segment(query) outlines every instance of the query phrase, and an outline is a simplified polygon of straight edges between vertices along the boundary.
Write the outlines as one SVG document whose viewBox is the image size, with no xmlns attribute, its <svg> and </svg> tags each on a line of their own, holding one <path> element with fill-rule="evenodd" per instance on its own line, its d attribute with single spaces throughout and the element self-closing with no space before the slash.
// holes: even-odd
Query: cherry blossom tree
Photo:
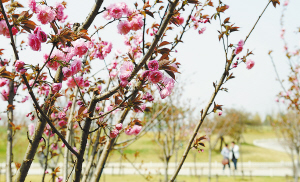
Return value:
<svg viewBox="0 0 300 182">
<path fill-rule="evenodd" d="M 299 46 L 292 46 L 290 42 L 286 39 L 285 18 L 285 14 L 289 4 L 288 0 L 284 1 L 284 8 L 283 8 L 280 20 L 281 30 L 280 38 L 281 38 L 284 44 L 284 53 L 286 62 L 288 66 L 290 73 L 286 76 L 282 77 L 277 70 L 273 57 L 272 50 L 268 53 L 273 64 L 277 79 L 280 85 L 282 90 L 278 94 L 275 100 L 276 102 L 281 103 L 286 110 L 279 113 L 276 119 L 271 120 L 271 123 L 279 138 L 283 139 L 288 151 L 292 161 L 293 167 L 294 181 L 297 182 L 299 177 L 300 157 L 300 140 L 299 131 L 299 119 L 298 115 L 300 111 L 299 102 L 299 98 L 300 94 L 299 89 L 300 85 L 299 84 L 299 56 L 300 50 Z M 299 28 L 294 32 L 299 35 Z"/>
<path fill-rule="evenodd" d="M 11 113 L 14 108 L 13 102 L 15 88 L 24 88 L 20 93 L 29 93 L 29 100 L 32 104 L 33 110 L 25 116 L 32 118 L 33 122 L 29 126 L 28 138 L 29 144 L 22 163 L 16 165 L 18 169 L 14 181 L 25 181 L 28 172 L 35 156 L 42 153 L 45 157 L 43 166 L 45 170 L 42 181 L 48 172 L 48 163 L 60 154 L 64 156 L 63 176 L 58 176 L 59 168 L 51 166 L 52 170 L 51 175 L 59 181 L 67 181 L 73 178 L 75 182 L 87 180 L 86 174 L 92 174 L 88 181 L 99 181 L 109 155 L 121 134 L 130 135 L 138 135 L 148 123 L 143 123 L 139 118 L 155 100 L 165 99 L 171 94 L 175 84 L 180 64 L 174 55 L 177 45 L 183 42 L 184 35 L 189 31 L 197 30 L 200 35 L 206 32 L 205 24 L 216 20 L 220 20 L 219 40 L 223 43 L 225 55 L 225 67 L 219 82 L 213 83 L 215 89 L 206 107 L 201 113 L 201 119 L 197 124 L 191 137 L 181 160 L 170 181 L 175 180 L 191 148 L 200 146 L 204 137 L 196 138 L 199 129 L 210 111 L 215 112 L 222 110 L 222 106 L 214 103 L 215 98 L 219 91 L 228 91 L 222 85 L 234 77 L 232 72 L 240 63 L 246 63 L 246 68 L 251 69 L 255 62 L 248 58 L 253 53 L 249 50 L 241 59 L 236 57 L 244 48 L 245 44 L 260 18 L 270 3 L 274 5 L 280 4 L 278 0 L 270 0 L 246 38 L 236 43 L 229 44 L 228 37 L 240 28 L 229 22 L 229 18 L 223 18 L 223 14 L 230 6 L 220 1 L 216 4 L 209 0 L 200 3 L 196 0 L 172 1 L 145 1 L 133 4 L 121 2 L 106 5 L 103 0 L 96 0 L 94 5 L 84 22 L 69 22 L 65 10 L 69 5 L 65 2 L 53 2 L 29 0 L 28 4 L 5 0 L 1 0 L 0 29 L 1 39 L 9 39 L 14 57 L 8 62 L 9 53 L 5 54 L 1 51 L 0 86 L 5 87 L 9 82 L 9 91 L 3 87 L 1 91 L 2 100 L 9 101 L 8 108 L 10 121 L 12 121 Z M 126 51 L 112 51 L 115 43 L 100 34 L 101 30 L 110 28 L 116 26 L 118 31 L 109 33 L 124 35 Z M 97 163 L 92 173 L 83 170 L 85 155 L 88 160 L 96 159 Z M 27 44 L 32 54 L 29 59 L 21 55 L 22 51 L 30 51 L 23 46 Z M 211 15 L 203 14 L 204 9 L 214 7 L 216 11 Z M 91 65 L 98 61 L 105 63 L 105 67 L 100 69 Z M 32 63 L 33 59 L 44 60 L 36 65 Z M 93 22 L 98 15 L 102 17 L 101 22 Z M 14 36 L 24 39 L 20 42 L 15 41 Z M 33 54 L 43 51 L 43 57 Z M 5 67 L 15 70 L 10 72 Z M 10 159 L 6 164 L 11 165 Z"/>
</svg>

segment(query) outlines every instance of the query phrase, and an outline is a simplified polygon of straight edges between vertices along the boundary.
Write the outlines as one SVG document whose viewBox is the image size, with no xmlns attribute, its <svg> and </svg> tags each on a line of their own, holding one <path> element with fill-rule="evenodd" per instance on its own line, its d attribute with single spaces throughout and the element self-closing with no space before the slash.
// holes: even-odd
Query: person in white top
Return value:
<svg viewBox="0 0 300 182">
<path fill-rule="evenodd" d="M 236 144 L 235 146 L 235 142 L 232 142 L 231 145 L 230 154 L 229 152 L 229 157 L 232 161 L 234 163 L 234 167 L 236 171 L 237 169 L 237 161 L 240 155 L 239 150 L 239 148 Z"/>
<path fill-rule="evenodd" d="M 228 147 L 228 144 L 225 144 L 225 146 L 222 150 L 221 153 L 223 156 L 223 163 L 222 161 L 223 165 L 223 170 L 225 170 L 226 162 L 227 160 L 227 164 L 230 170 L 230 168 L 229 155 L 230 151 Z"/>
</svg>

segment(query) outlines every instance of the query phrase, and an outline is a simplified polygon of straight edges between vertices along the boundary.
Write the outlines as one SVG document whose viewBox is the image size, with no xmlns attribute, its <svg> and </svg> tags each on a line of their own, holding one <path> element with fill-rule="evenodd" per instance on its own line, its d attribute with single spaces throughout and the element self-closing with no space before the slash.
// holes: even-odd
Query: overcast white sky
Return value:
<svg viewBox="0 0 300 182">
<path fill-rule="evenodd" d="M 253 69 L 247 70 L 244 64 L 239 65 L 233 72 L 236 78 L 228 82 L 225 86 L 229 89 L 229 93 L 221 92 L 216 99 L 216 103 L 229 107 L 242 108 L 253 113 L 257 112 L 262 116 L 277 111 L 278 106 L 274 101 L 276 95 L 280 90 L 272 65 L 267 53 L 270 49 L 274 50 L 273 55 L 280 74 L 283 79 L 288 73 L 288 67 L 284 56 L 283 47 L 283 43 L 280 38 L 280 24 L 279 22 L 282 10 L 282 5 L 276 8 L 270 5 L 263 16 L 244 47 L 244 50 L 248 49 L 252 50 L 254 54 L 250 58 L 255 61 L 255 65 Z M 213 90 L 212 81 L 219 80 L 224 68 L 224 54 L 222 44 L 217 40 L 219 25 L 217 21 L 212 21 L 212 24 L 206 24 L 207 29 L 203 35 L 199 35 L 197 32 L 192 30 L 185 35 L 183 39 L 184 43 L 178 46 L 177 60 L 182 64 L 180 71 L 182 80 L 188 80 L 194 84 L 185 85 L 185 98 L 192 98 L 193 105 L 197 105 L 197 112 L 203 108 L 211 95 Z M 230 37 L 229 43 L 236 44 L 240 39 L 244 39 L 252 27 L 269 0 L 222 0 L 231 7 L 222 15 L 222 19 L 230 17 L 230 22 L 241 28 L 240 31 L 233 33 Z M 294 32 L 298 26 L 300 26 L 298 19 L 299 15 L 300 1 L 291 0 L 286 13 L 285 20 L 286 36 L 291 46 L 299 46 L 299 37 Z M 66 12 L 69 16 L 68 21 L 83 22 L 86 16 L 93 4 L 94 0 L 74 0 L 68 1 L 68 6 Z M 111 28 L 101 32 L 100 37 L 104 40 L 118 42 L 123 41 L 122 35 L 116 35 L 117 30 L 112 25 Z M 42 61 L 42 52 L 38 53 L 29 50 L 20 54 L 21 59 L 28 63 L 29 62 L 37 63 Z M 10 48 L 4 37 L 0 37 L 0 48 Z M 98 17 L 95 22 L 98 26 L 104 24 L 102 18 Z M 0 99 L 0 109 L 5 109 L 5 103 Z M 117 1 L 113 1 L 104 1 L 103 7 Z M 117 44 L 114 44 L 113 49 L 120 48 Z M 212 8 L 206 11 L 207 14 L 211 14 Z M 29 109 L 25 112 L 30 112 L 29 106 L 25 110 L 23 106 L 22 111 Z M 216 6 L 219 1 L 213 0 Z M 137 1 L 126 1 L 129 4 Z M 19 2 L 26 4 L 28 0 Z M 239 55 L 245 55 L 244 51 Z M 100 66 L 96 63 L 95 66 Z"/>
</svg>

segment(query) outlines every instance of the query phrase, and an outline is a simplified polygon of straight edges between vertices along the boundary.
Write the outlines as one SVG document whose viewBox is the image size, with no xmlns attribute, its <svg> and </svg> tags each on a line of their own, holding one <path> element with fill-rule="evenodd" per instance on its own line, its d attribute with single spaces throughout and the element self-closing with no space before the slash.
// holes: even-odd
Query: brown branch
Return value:
<svg viewBox="0 0 300 182">
<path fill-rule="evenodd" d="M 32 89 L 34 87 L 35 83 L 36 83 L 39 76 L 43 69 L 50 60 L 50 57 L 53 52 L 54 48 L 55 48 L 55 44 L 53 44 L 52 48 L 49 55 L 47 60 L 43 65 L 41 69 L 39 69 L 36 77 L 32 85 Z"/>
<path fill-rule="evenodd" d="M 84 29 L 87 30 L 90 26 L 94 20 L 95 18 L 98 14 L 100 8 L 104 0 L 97 0 L 91 11 L 87 17 L 84 23 L 79 27 L 79 31 Z"/>
<path fill-rule="evenodd" d="M 176 169 L 171 179 L 170 178 L 170 182 L 174 182 L 190 150 L 196 136 L 204 120 L 207 115 L 208 111 L 214 100 L 218 92 L 223 84 L 226 77 L 229 74 L 230 66 L 232 62 L 235 57 L 234 51 L 233 49 L 231 57 L 229 61 L 226 61 L 226 64 L 225 69 L 216 87 L 215 86 L 215 90 L 212 95 L 210 99 L 201 116 L 201 120 L 198 123 L 194 130 L 194 132 L 191 138 L 190 139 L 188 144 L 181 159 L 179 164 Z M 244 42 L 244 44 L 249 37 L 251 33 L 254 29 L 258 22 L 261 17 L 270 3 L 272 1 L 270 0 L 265 8 L 261 14 L 251 30 L 247 36 Z"/>
<path fill-rule="evenodd" d="M 256 26 L 261 17 L 264 13 L 267 8 L 271 2 L 273 0 L 269 0 L 268 4 L 266 6 L 258 18 L 256 22 L 249 33 L 246 37 L 244 41 L 244 44 L 246 42 L 252 32 Z"/>
</svg>

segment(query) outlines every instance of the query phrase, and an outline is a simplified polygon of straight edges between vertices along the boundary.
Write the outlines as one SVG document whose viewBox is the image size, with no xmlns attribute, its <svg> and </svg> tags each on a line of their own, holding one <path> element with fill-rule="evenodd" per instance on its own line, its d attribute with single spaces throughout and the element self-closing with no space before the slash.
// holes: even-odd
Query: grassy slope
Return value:
<svg viewBox="0 0 300 182">
<path fill-rule="evenodd" d="M 242 145 L 242 153 L 243 161 L 262 162 L 270 162 L 291 161 L 286 153 L 260 148 L 253 145 L 253 140 L 257 139 L 270 138 L 277 138 L 272 130 L 264 128 L 260 131 L 248 129 L 244 135 L 244 142 Z M 162 162 L 158 156 L 162 154 L 160 149 L 157 144 L 153 140 L 153 134 L 149 133 L 128 147 L 124 151 L 127 157 L 133 161 L 135 160 L 134 153 L 139 152 L 139 156 L 136 160 L 136 162 L 142 162 L 140 161 L 149 162 Z M 26 132 L 21 132 L 23 133 L 15 135 L 14 154 L 14 162 L 21 162 L 27 147 L 28 141 L 26 136 Z M 188 162 L 192 162 L 194 160 L 194 156 L 196 156 L 196 162 L 208 162 L 208 147 L 206 147 L 203 153 L 199 153 L 193 149 L 187 159 Z M 2 140 L 0 140 L 0 162 L 5 162 L 5 155 L 6 137 L 5 128 L 0 128 L 0 136 Z M 212 161 L 221 162 L 222 157 L 218 151 L 214 150 L 212 153 Z M 110 162 L 115 162 L 120 161 L 120 154 L 116 150 L 110 158 Z M 184 142 L 182 147 L 178 153 L 178 159 L 183 152 L 186 145 Z M 171 158 L 171 162 L 175 162 L 176 154 Z M 229 138 L 225 138 L 226 143 L 232 140 Z M 208 146 L 207 142 L 204 143 Z M 215 147 L 218 148 L 219 144 Z"/>
</svg>

